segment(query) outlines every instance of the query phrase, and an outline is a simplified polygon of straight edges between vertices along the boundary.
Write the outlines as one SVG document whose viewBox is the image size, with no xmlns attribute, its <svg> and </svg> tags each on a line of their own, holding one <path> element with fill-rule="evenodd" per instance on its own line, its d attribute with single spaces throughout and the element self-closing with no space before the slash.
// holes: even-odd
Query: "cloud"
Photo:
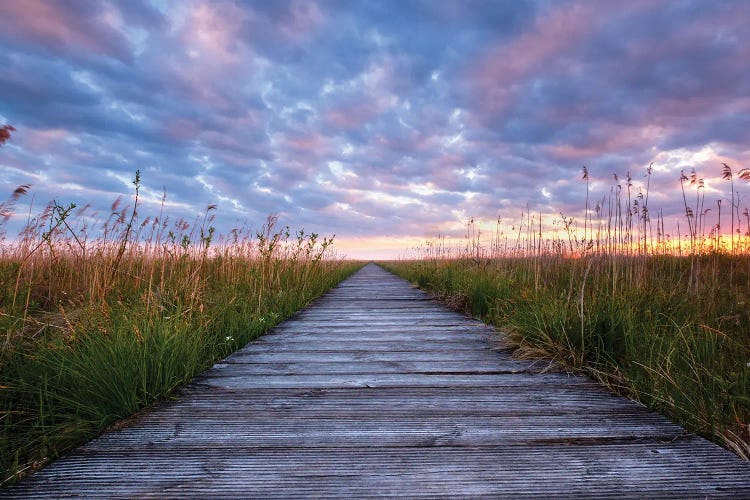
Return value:
<svg viewBox="0 0 750 500">
<path fill-rule="evenodd" d="M 114 58 L 126 64 L 133 62 L 133 48 L 127 32 L 136 29 L 157 29 L 163 26 L 163 19 L 157 10 L 139 1 L 130 1 L 121 4 L 100 2 L 26 0 L 22 2 L 3 2 L 0 6 L 0 39 L 10 45 L 45 54 L 50 57 L 61 55 L 77 59 L 94 56 Z"/>
<path fill-rule="evenodd" d="M 586 164 L 592 173 L 592 200 L 607 194 L 631 171 L 635 189 L 643 189 L 645 167 L 654 161 L 650 198 L 669 214 L 679 215 L 679 170 L 695 168 L 705 177 L 711 197 L 727 198 L 726 187 L 716 178 L 720 160 L 742 169 L 750 158 L 746 134 L 750 112 L 750 35 L 747 31 L 750 9 L 746 2 L 582 2 L 461 1 L 369 2 L 304 1 L 250 3 L 235 1 L 39 1 L 0 3 L 0 114 L 19 130 L 0 151 L 0 188 L 9 193 L 20 183 L 32 182 L 39 198 L 78 197 L 103 214 L 117 194 L 128 194 L 134 170 L 141 169 L 150 205 L 158 207 L 164 186 L 174 218 L 197 216 L 210 203 L 217 203 L 226 228 L 245 218 L 260 224 L 268 213 L 281 214 L 285 223 L 361 241 L 386 235 L 412 241 L 442 233 L 460 237 L 470 216 L 492 225 L 499 213 L 508 221 L 525 210 L 582 214 L 580 168 Z"/>
</svg>

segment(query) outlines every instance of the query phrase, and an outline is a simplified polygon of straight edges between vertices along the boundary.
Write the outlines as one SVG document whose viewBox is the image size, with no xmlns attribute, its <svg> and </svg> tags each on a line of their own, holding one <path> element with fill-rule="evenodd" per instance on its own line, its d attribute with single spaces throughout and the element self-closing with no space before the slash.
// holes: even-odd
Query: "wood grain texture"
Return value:
<svg viewBox="0 0 750 500">
<path fill-rule="evenodd" d="M 296 316 L 214 366 L 182 389 L 176 399 L 159 403 L 124 428 L 104 434 L 13 487 L 0 491 L 0 497 L 68 498 L 73 497 L 141 498 L 158 496 L 215 498 L 386 497 L 597 497 L 750 498 L 750 465 L 710 442 L 689 433 L 641 405 L 613 395 L 587 379 L 552 370 L 548 362 L 514 360 L 507 351 L 496 349 L 498 333 L 482 323 L 449 311 L 424 292 L 370 264 Z"/>
</svg>

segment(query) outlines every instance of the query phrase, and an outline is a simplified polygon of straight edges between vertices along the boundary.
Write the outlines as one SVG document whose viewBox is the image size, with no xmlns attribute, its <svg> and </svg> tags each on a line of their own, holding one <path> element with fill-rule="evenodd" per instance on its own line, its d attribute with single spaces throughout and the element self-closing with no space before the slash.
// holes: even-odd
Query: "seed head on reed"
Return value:
<svg viewBox="0 0 750 500">
<path fill-rule="evenodd" d="M 1 126 L 0 128 L 0 145 L 2 145 L 7 141 L 9 140 L 11 136 L 11 132 L 17 130 L 12 126 L 8 124 Z"/>
</svg>

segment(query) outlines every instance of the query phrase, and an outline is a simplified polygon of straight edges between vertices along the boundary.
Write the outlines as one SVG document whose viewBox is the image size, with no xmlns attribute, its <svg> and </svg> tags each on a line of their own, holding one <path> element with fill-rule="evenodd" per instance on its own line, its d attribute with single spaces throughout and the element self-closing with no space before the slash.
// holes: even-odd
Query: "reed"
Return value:
<svg viewBox="0 0 750 500">
<path fill-rule="evenodd" d="M 730 209 L 723 212 L 720 199 L 714 212 L 706 208 L 705 184 L 695 171 L 680 176 L 680 195 L 684 203 L 686 235 L 667 235 L 661 211 L 649 208 L 650 169 L 649 165 L 645 190 L 633 195 L 630 173 L 623 185 L 616 179 L 611 191 L 591 208 L 588 168 L 582 173 L 586 186 L 581 228 L 571 216 L 562 214 L 543 230 L 542 215 L 526 210 L 519 221 L 508 230 L 498 225 L 488 245 L 475 239 L 478 229 L 467 231 L 464 245 L 451 245 L 442 237 L 417 250 L 416 258 L 387 263 L 386 267 L 440 296 L 456 308 L 504 328 L 517 345 L 519 355 L 548 355 L 571 369 L 582 370 L 612 388 L 665 413 L 683 425 L 731 449 L 745 459 L 750 458 L 750 225 L 742 232 L 740 199 L 737 187 L 732 183 Z M 733 174 L 729 165 L 723 165 L 723 179 L 750 178 L 748 169 Z M 728 211 L 732 222 L 730 235 L 722 232 L 722 219 Z"/>
<path fill-rule="evenodd" d="M 213 226 L 216 209 L 212 204 L 194 221 L 172 220 L 160 213 L 143 217 L 139 204 L 140 174 L 135 174 L 133 203 L 123 206 L 121 199 L 112 204 L 110 218 L 97 221 L 87 208 L 50 202 L 38 215 L 31 217 L 17 238 L 0 240 L 0 483 L 11 483 L 63 452 L 97 435 L 110 425 L 158 399 L 301 308 L 362 265 L 337 259 L 332 250 L 333 239 L 299 231 L 293 235 L 272 216 L 256 232 L 244 227 L 219 236 Z M 21 185 L 0 208 L 5 221 L 13 214 L 15 204 L 30 188 Z"/>
</svg>

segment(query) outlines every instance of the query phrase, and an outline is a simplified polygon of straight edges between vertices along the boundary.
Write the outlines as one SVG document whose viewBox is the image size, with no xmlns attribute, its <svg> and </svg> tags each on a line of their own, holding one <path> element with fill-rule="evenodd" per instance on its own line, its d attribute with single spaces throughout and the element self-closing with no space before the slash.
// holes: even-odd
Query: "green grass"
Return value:
<svg viewBox="0 0 750 500">
<path fill-rule="evenodd" d="M 106 316 L 97 311 L 71 324 L 70 330 L 53 329 L 4 353 L 0 373 L 0 433 L 3 480 L 8 480 L 29 468 L 35 468 L 64 451 L 95 436 L 111 424 L 168 395 L 173 389 L 289 316 L 357 268 L 353 263 L 324 263 L 305 287 L 291 276 L 281 278 L 277 290 L 267 290 L 267 296 L 258 304 L 258 289 L 251 287 L 256 263 L 246 262 L 248 282 L 228 287 L 217 281 L 210 284 L 201 310 L 188 311 L 177 305 L 165 311 L 146 311 L 142 302 L 128 299 L 107 309 Z"/>
<path fill-rule="evenodd" d="M 331 240 L 301 231 L 292 236 L 287 228 L 276 229 L 276 218 L 270 218 L 259 231 L 234 230 L 224 237 L 214 235 L 212 206 L 194 225 L 181 220 L 171 223 L 163 216 L 140 218 L 136 216 L 138 180 L 136 176 L 136 203 L 121 210 L 115 202 L 112 217 L 94 228 L 84 212 L 52 203 L 30 222 L 17 239 L 0 245 L 0 484 L 9 484 L 155 401 L 168 396 L 177 387 L 297 311 L 363 265 L 331 258 Z"/>
<path fill-rule="evenodd" d="M 428 259 L 387 263 L 387 268 L 442 297 L 456 308 L 505 329 L 523 353 L 551 356 L 568 367 L 582 370 L 611 387 L 666 414 L 690 430 L 709 437 L 747 459 L 750 455 L 750 315 L 750 293 L 747 257 L 716 254 L 690 257 L 596 255 L 573 259 L 553 256 L 483 259 Z M 697 279 L 693 276 L 697 267 L 701 269 Z M 726 278 L 732 270 L 732 285 Z"/>
</svg>

